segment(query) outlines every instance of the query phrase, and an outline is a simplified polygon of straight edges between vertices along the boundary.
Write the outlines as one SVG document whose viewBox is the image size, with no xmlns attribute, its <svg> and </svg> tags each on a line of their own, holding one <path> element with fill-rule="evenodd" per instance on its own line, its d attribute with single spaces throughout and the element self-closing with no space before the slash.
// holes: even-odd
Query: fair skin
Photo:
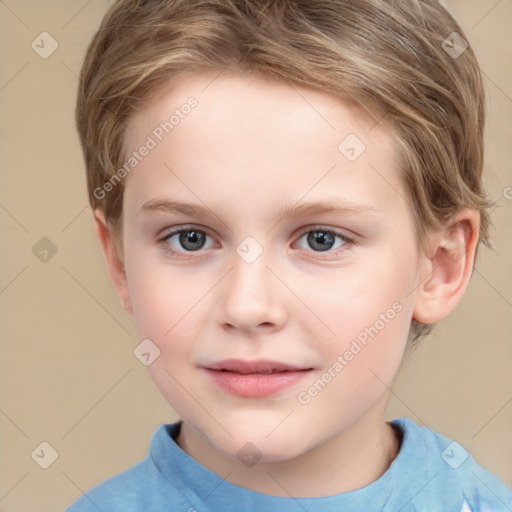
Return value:
<svg viewBox="0 0 512 512">
<path fill-rule="evenodd" d="M 177 444 L 202 465 L 234 484 L 263 493 L 286 497 L 319 497 L 357 490 L 380 478 L 400 451 L 398 441 L 384 415 L 392 383 L 403 358 L 411 319 L 430 324 L 448 316 L 463 296 L 471 275 L 478 236 L 478 213 L 462 209 L 442 231 L 428 233 L 428 255 L 417 249 L 411 207 L 396 164 L 396 154 L 390 130 L 349 105 L 319 91 L 241 75 L 222 76 L 190 75 L 173 84 L 129 118 L 125 147 L 128 154 L 140 147 L 155 128 L 192 95 L 199 103 L 127 176 L 123 200 L 122 254 L 118 254 L 101 210 L 95 210 L 96 231 L 106 258 L 108 269 L 125 310 L 134 318 L 140 341 L 149 337 L 162 353 L 148 368 L 158 388 L 183 421 Z M 203 365 L 228 358 L 271 359 L 309 369 L 299 382 L 271 396 L 260 398 L 235 396 L 213 383 Z M 298 402 L 298 394 L 310 388 L 350 347 L 353 340 L 397 302 L 402 308 L 308 404 Z M 280 208 L 330 200 L 373 207 L 373 211 L 307 213 L 283 218 Z M 154 199 L 196 204 L 217 212 L 197 215 L 158 210 L 144 211 L 141 206 Z M 355 161 L 348 161 L 337 146 L 351 132 L 364 142 L 366 149 Z M 250 264 L 236 252 L 238 245 L 250 235 L 264 251 Z M 159 243 L 174 228 L 204 231 L 197 250 L 197 238 L 182 246 L 179 234 Z M 236 455 L 249 442 L 256 446 L 261 460 L 248 468 Z M 318 235 L 329 229 L 339 232 L 322 251 L 304 228 Z M 453 257 L 453 243 L 463 250 Z"/>
</svg>

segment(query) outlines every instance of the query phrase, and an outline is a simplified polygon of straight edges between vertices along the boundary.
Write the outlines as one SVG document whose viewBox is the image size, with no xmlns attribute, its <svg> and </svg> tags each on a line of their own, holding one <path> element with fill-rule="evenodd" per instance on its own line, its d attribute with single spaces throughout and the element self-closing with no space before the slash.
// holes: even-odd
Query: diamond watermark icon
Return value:
<svg viewBox="0 0 512 512">
<path fill-rule="evenodd" d="M 263 247 L 258 243 L 254 237 L 248 236 L 237 246 L 236 251 L 239 255 L 246 263 L 250 264 L 254 262 L 263 252 Z"/>
<path fill-rule="evenodd" d="M 456 32 L 452 32 L 442 43 L 441 45 L 443 49 L 448 55 L 454 59 L 457 59 L 469 46 L 467 41 L 461 36 Z"/>
<path fill-rule="evenodd" d="M 47 263 L 57 252 L 57 247 L 51 240 L 46 237 L 42 237 L 32 248 L 32 253 L 43 263 Z"/>
<path fill-rule="evenodd" d="M 464 461 L 468 458 L 468 453 L 460 444 L 456 442 L 452 442 L 441 454 L 442 459 L 448 464 L 451 468 L 456 469 L 462 465 Z"/>
<path fill-rule="evenodd" d="M 443 245 L 446 250 L 448 259 L 453 263 L 455 263 L 465 256 L 466 252 L 466 247 L 463 241 L 462 241 L 457 238 L 451 238 Z"/>
<path fill-rule="evenodd" d="M 338 149 L 345 158 L 351 162 L 355 161 L 361 154 L 365 151 L 366 147 L 362 140 L 358 137 L 355 134 L 351 133 L 338 145 Z"/>
<path fill-rule="evenodd" d="M 32 41 L 31 46 L 34 51 L 43 59 L 49 58 L 55 51 L 59 46 L 57 41 L 47 32 L 43 31 Z"/>
<path fill-rule="evenodd" d="M 160 355 L 160 349 L 150 338 L 145 339 L 135 348 L 133 352 L 135 356 L 144 366 L 148 366 L 152 364 Z"/>
<path fill-rule="evenodd" d="M 260 450 L 252 443 L 248 441 L 237 453 L 237 457 L 246 467 L 250 468 L 255 464 L 262 458 L 262 454 Z"/>
<path fill-rule="evenodd" d="M 58 453 L 48 442 L 44 441 L 35 448 L 31 454 L 32 459 L 38 464 L 41 468 L 46 469 L 52 465 L 56 461 L 58 457 Z"/>
</svg>

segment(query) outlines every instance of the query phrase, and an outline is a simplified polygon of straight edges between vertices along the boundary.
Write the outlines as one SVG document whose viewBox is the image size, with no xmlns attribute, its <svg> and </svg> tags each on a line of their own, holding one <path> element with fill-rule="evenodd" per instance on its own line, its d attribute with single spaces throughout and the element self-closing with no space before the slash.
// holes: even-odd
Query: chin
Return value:
<svg viewBox="0 0 512 512">
<path fill-rule="evenodd" d="M 240 461 L 249 467 L 255 463 L 275 463 L 288 461 L 302 455 L 301 447 L 295 446 L 291 447 L 283 446 L 282 442 L 268 442 L 270 441 L 256 443 L 250 442 L 244 442 L 241 440 L 236 440 L 227 447 L 215 447 L 231 459 Z"/>
<path fill-rule="evenodd" d="M 304 440 L 304 436 L 295 435 L 282 425 L 276 429 L 274 422 L 272 428 L 266 428 L 260 423 L 253 422 L 252 425 L 238 426 L 229 429 L 233 437 L 226 435 L 219 435 L 218 428 L 212 437 L 206 436 L 208 441 L 215 449 L 231 459 L 240 461 L 249 467 L 255 463 L 272 463 L 286 461 L 299 456 L 310 448 L 301 444 Z"/>
</svg>

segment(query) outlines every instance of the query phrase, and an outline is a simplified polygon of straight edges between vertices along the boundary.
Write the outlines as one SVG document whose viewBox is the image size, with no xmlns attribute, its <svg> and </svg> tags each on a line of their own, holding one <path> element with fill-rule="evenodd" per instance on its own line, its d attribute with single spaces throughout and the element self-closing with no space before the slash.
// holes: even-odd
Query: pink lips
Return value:
<svg viewBox="0 0 512 512">
<path fill-rule="evenodd" d="M 205 369 L 213 382 L 224 390 L 236 396 L 250 398 L 261 398 L 273 395 L 295 384 L 305 377 L 312 369 L 269 360 L 260 360 L 250 361 L 238 359 L 229 359 L 210 364 Z"/>
</svg>

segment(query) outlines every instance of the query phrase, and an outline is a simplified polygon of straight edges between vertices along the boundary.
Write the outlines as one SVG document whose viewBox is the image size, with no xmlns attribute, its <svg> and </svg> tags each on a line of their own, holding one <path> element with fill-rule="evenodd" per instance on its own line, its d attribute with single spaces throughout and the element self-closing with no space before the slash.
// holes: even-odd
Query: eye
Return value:
<svg viewBox="0 0 512 512">
<path fill-rule="evenodd" d="M 212 238 L 206 231 L 193 226 L 176 229 L 168 233 L 163 237 L 157 240 L 157 244 L 161 246 L 163 251 L 175 258 L 187 258 L 189 253 L 198 252 L 202 249 L 207 249 L 213 246 L 207 246 L 207 239 Z M 348 250 L 356 244 L 355 240 L 336 230 L 319 226 L 310 226 L 302 229 L 299 242 L 305 238 L 307 245 L 315 252 L 322 252 L 331 255 L 337 255 Z M 308 249 L 308 247 L 301 247 L 299 243 L 299 248 L 304 249 Z"/>
<path fill-rule="evenodd" d="M 167 234 L 158 241 L 163 247 L 164 251 L 172 253 L 178 257 L 182 257 L 180 253 L 195 252 L 205 247 L 206 241 L 209 236 L 204 230 L 201 230 L 194 227 L 188 228 L 181 228 L 173 231 Z M 176 238 L 175 242 L 179 245 L 177 248 L 170 243 L 173 238 Z"/>
<path fill-rule="evenodd" d="M 337 254 L 342 251 L 348 250 L 351 246 L 355 244 L 354 240 L 335 230 L 321 227 L 308 227 L 303 230 L 299 241 L 305 237 L 307 245 L 315 251 L 313 252 L 325 252 L 329 251 L 329 254 Z M 341 240 L 336 246 L 336 239 Z M 341 249 L 341 251 L 330 249 Z"/>
</svg>

